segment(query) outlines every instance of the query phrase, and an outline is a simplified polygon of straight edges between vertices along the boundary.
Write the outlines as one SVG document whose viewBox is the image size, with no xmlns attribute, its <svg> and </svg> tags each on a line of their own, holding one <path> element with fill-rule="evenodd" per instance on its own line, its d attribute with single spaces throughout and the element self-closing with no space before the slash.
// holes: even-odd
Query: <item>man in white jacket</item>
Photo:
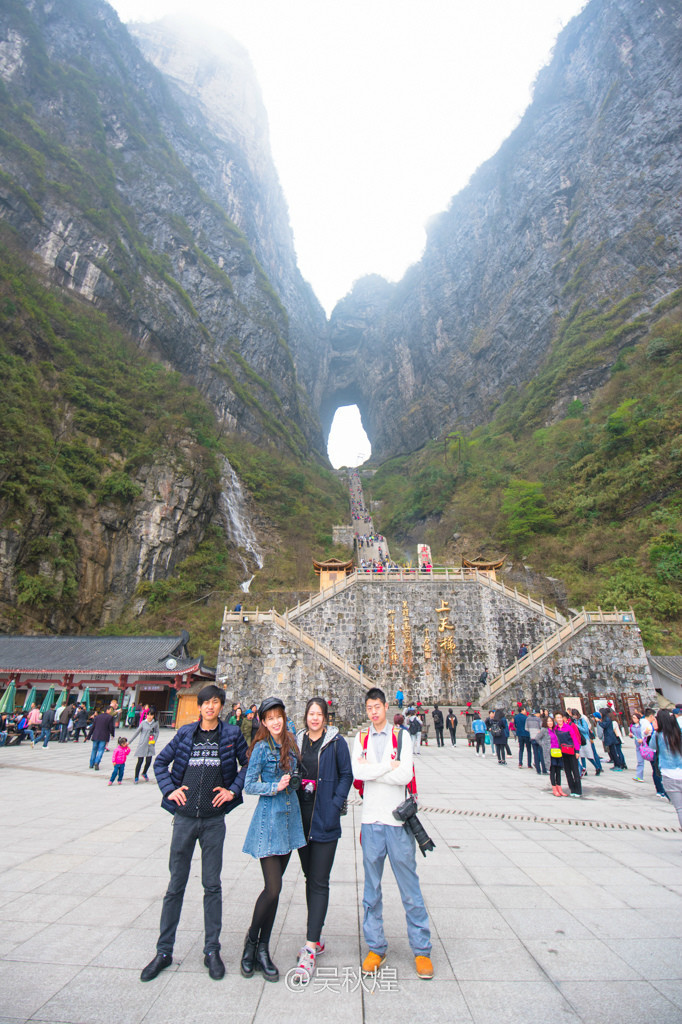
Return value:
<svg viewBox="0 0 682 1024">
<path fill-rule="evenodd" d="M 410 742 L 402 742 L 399 761 L 392 728 L 387 720 L 388 705 L 383 691 L 373 687 L 366 694 L 366 709 L 370 723 L 369 730 L 362 730 L 355 738 L 352 756 L 353 777 L 364 782 L 361 841 L 365 879 L 363 901 L 364 914 L 363 929 L 369 951 L 363 963 L 364 973 L 376 973 L 386 959 L 387 944 L 383 924 L 381 879 L 387 855 L 398 885 L 406 915 L 409 942 L 414 956 L 418 977 L 425 979 L 433 978 L 433 968 L 430 958 L 432 948 L 429 923 L 416 869 L 416 844 L 413 836 L 391 812 L 404 801 L 406 787 L 413 777 L 413 752 Z"/>
</svg>

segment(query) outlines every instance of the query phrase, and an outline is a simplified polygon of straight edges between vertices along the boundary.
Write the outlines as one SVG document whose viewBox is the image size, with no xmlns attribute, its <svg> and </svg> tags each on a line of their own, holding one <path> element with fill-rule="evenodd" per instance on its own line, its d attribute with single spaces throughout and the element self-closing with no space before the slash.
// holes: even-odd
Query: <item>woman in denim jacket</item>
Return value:
<svg viewBox="0 0 682 1024">
<path fill-rule="evenodd" d="M 283 876 L 293 850 L 305 845 L 305 840 L 298 797 L 289 785 L 291 776 L 299 764 L 300 756 L 293 734 L 287 730 L 284 704 L 279 698 L 271 697 L 263 701 L 258 712 L 260 725 L 250 749 L 244 789 L 247 794 L 258 795 L 259 799 L 246 835 L 243 851 L 260 860 L 265 885 L 256 902 L 252 920 L 245 942 L 240 968 L 243 976 L 249 977 L 260 970 L 267 981 L 279 980 L 279 971 L 270 958 L 269 943 L 276 914 Z"/>
<path fill-rule="evenodd" d="M 653 721 L 653 730 L 647 745 L 658 752 L 659 769 L 664 782 L 666 793 L 676 810 L 681 828 L 682 826 L 682 732 L 675 715 L 666 709 L 660 709 Z"/>
</svg>

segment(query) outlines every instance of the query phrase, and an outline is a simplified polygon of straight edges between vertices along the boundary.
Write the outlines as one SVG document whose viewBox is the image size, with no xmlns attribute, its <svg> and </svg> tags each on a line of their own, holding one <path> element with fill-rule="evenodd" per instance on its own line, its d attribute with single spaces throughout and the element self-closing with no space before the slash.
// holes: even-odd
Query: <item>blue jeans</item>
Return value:
<svg viewBox="0 0 682 1024">
<path fill-rule="evenodd" d="M 589 741 L 593 756 L 587 758 L 593 765 L 598 772 L 602 771 L 602 764 L 593 741 Z M 586 758 L 582 757 L 580 758 L 582 769 L 586 769 Z"/>
<path fill-rule="evenodd" d="M 92 751 L 90 761 L 90 766 L 91 768 L 100 763 L 105 749 L 106 744 L 106 740 L 96 741 L 92 740 Z"/>
<path fill-rule="evenodd" d="M 363 899 L 364 916 L 363 923 L 364 936 L 370 950 L 383 956 L 388 948 L 384 930 L 381 882 L 385 860 L 387 855 L 398 886 L 406 916 L 409 943 L 414 956 L 429 956 L 432 948 L 429 923 L 416 869 L 416 844 L 413 836 L 402 826 L 393 826 L 381 824 L 362 824 L 361 838 L 365 881 Z"/>
<path fill-rule="evenodd" d="M 519 748 L 519 765 L 523 765 L 523 756 L 524 748 L 526 749 L 527 757 L 527 767 L 532 768 L 532 757 L 530 736 L 518 736 Z"/>
<path fill-rule="evenodd" d="M 110 782 L 113 783 L 118 778 L 118 782 L 122 782 L 124 772 L 125 764 L 115 764 L 111 777 Z"/>
<path fill-rule="evenodd" d="M 172 955 L 176 932 L 180 917 L 186 885 L 188 881 L 194 849 L 198 840 L 201 851 L 205 941 L 204 954 L 220 950 L 220 934 L 222 923 L 222 900 L 221 877 L 224 844 L 226 828 L 224 815 L 208 818 L 192 818 L 174 814 L 169 864 L 171 876 L 168 888 L 163 901 L 157 952 Z"/>
<path fill-rule="evenodd" d="M 41 733 L 39 739 L 43 741 L 43 746 L 45 747 L 48 745 L 51 733 L 51 729 L 48 727 L 41 729 Z"/>
</svg>

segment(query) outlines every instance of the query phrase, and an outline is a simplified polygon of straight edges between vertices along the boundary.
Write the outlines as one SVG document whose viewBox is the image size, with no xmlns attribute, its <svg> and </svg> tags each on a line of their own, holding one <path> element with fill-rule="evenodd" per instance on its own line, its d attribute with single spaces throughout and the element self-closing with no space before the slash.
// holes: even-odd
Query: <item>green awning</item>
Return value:
<svg viewBox="0 0 682 1024">
<path fill-rule="evenodd" d="M 53 704 L 55 693 L 55 689 L 52 685 L 48 690 L 40 709 L 42 715 L 43 714 L 52 707 L 52 702 Z"/>
<path fill-rule="evenodd" d="M 14 709 L 15 694 L 16 690 L 15 684 L 12 680 L 5 691 L 0 702 L 0 712 L 5 712 L 9 714 L 13 713 Z"/>
<path fill-rule="evenodd" d="M 84 704 L 85 708 L 89 713 L 91 710 L 90 695 L 90 691 L 89 687 L 85 687 L 80 698 L 80 703 Z"/>
<path fill-rule="evenodd" d="M 36 687 L 33 687 L 28 691 L 23 707 L 24 712 L 28 712 L 30 710 L 31 706 L 36 700 L 37 690 L 36 692 Z"/>
</svg>

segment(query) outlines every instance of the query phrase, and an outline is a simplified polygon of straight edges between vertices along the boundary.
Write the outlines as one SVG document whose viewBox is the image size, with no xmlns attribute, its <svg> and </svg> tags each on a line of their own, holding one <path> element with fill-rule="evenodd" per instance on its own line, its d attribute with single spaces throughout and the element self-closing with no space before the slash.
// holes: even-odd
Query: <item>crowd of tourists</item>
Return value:
<svg viewBox="0 0 682 1024">
<path fill-rule="evenodd" d="M 621 773 L 628 770 L 623 751 L 624 731 L 613 708 L 605 707 L 589 716 L 576 709 L 552 713 L 548 709 L 533 710 L 520 706 L 514 715 L 507 716 L 502 709 L 492 710 L 484 718 L 477 712 L 467 713 L 466 720 L 468 746 L 475 746 L 476 756 L 485 758 L 487 752 L 497 759 L 497 765 L 506 766 L 512 756 L 510 738 L 515 735 L 518 743 L 518 768 L 535 769 L 538 775 L 548 776 L 554 796 L 582 797 L 582 781 L 588 774 L 588 761 L 598 777 L 604 770 L 603 760 L 611 772 Z M 672 801 L 682 821 L 682 707 L 674 710 L 647 708 L 642 715 L 634 713 L 628 732 L 634 743 L 635 760 L 633 782 L 643 785 L 646 761 L 651 765 L 651 777 L 657 796 Z M 568 794 L 562 788 L 562 776 L 565 776 Z M 602 755 L 597 752 L 596 739 L 602 746 Z M 674 763 L 677 755 L 680 764 Z"/>
</svg>

